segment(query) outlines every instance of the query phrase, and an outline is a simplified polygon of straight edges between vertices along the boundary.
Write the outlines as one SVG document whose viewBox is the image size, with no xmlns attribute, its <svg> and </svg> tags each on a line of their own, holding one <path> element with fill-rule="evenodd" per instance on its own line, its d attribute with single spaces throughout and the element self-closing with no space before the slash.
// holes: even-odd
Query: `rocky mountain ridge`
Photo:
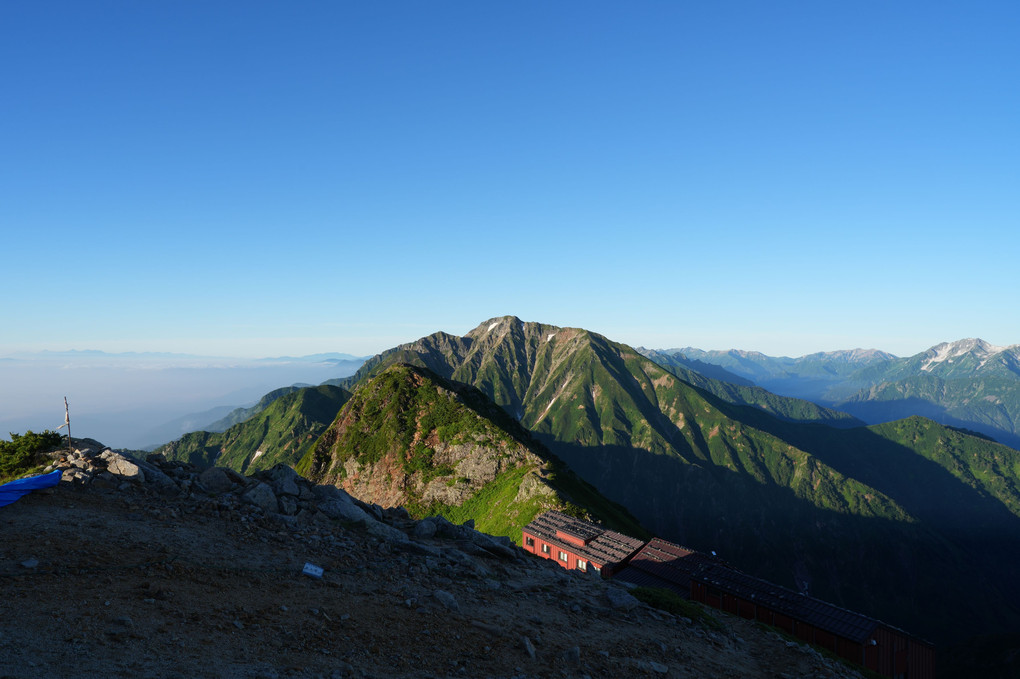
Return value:
<svg viewBox="0 0 1020 679">
<path fill-rule="evenodd" d="M 946 361 L 969 354 L 973 355 L 983 362 L 991 358 L 1007 352 L 1014 354 L 1020 349 L 1020 345 L 1004 346 L 995 346 L 979 338 L 969 338 L 951 342 L 941 343 L 924 352 L 926 357 L 930 357 L 921 370 L 930 370 L 934 364 Z"/>
<path fill-rule="evenodd" d="M 363 501 L 407 507 L 417 519 L 431 514 L 471 519 L 488 532 L 519 539 L 521 528 L 542 511 L 555 509 L 586 518 L 596 518 L 625 533 L 644 538 L 646 532 L 624 508 L 609 501 L 578 477 L 516 421 L 475 387 L 442 378 L 426 368 L 395 363 L 384 371 L 360 384 L 333 423 L 296 467 L 312 481 L 337 485 Z"/>
<path fill-rule="evenodd" d="M 112 451 L 93 441 L 78 441 L 75 453 L 56 453 L 53 467 L 63 469 L 64 482 L 1 509 L 0 571 L 6 594 L 0 601 L 0 666 L 4 677 L 210 677 L 258 679 L 376 678 L 654 676 L 689 677 L 858 677 L 853 669 L 741 619 L 719 613 L 716 627 L 647 607 L 614 583 L 567 571 L 471 528 L 435 519 L 412 521 L 404 510 L 360 503 L 336 488 L 312 485 L 283 466 L 247 478 L 222 468 L 199 469 L 154 455 L 146 460 Z"/>
</svg>

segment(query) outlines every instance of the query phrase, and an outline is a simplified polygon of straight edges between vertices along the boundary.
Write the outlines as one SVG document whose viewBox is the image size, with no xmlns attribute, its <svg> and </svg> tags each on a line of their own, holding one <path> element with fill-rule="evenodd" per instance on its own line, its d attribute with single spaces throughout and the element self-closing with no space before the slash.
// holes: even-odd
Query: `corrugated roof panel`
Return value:
<svg viewBox="0 0 1020 679">
<path fill-rule="evenodd" d="M 692 576 L 694 580 L 716 587 L 728 593 L 748 601 L 753 601 L 773 610 L 844 638 L 860 643 L 864 642 L 873 634 L 879 623 L 875 620 L 817 599 L 797 593 L 768 582 L 726 567 L 716 565 L 705 569 L 702 573 Z"/>
<path fill-rule="evenodd" d="M 690 579 L 693 574 L 700 572 L 710 565 L 723 563 L 716 557 L 695 551 L 655 537 L 631 559 L 630 563 L 633 567 L 674 583 L 689 595 Z"/>
<path fill-rule="evenodd" d="M 592 523 L 571 517 L 556 511 L 548 511 L 536 518 L 523 529 L 549 543 L 560 546 L 564 549 L 598 564 L 614 564 L 625 560 L 643 545 L 643 541 L 604 528 Z M 564 544 L 556 536 L 558 530 L 574 536 L 593 535 L 585 546 L 568 543 Z"/>
<path fill-rule="evenodd" d="M 575 521 L 558 528 L 565 534 L 577 538 L 583 541 L 587 542 L 598 536 L 604 530 L 596 526 L 588 524 L 583 524 L 579 521 Z"/>
</svg>

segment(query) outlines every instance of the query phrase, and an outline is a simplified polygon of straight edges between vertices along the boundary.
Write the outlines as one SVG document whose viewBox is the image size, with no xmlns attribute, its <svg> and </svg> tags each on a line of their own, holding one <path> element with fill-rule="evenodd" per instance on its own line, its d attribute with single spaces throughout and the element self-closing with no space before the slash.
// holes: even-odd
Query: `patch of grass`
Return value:
<svg viewBox="0 0 1020 679">
<path fill-rule="evenodd" d="M 441 515 L 453 523 L 461 524 L 470 519 L 474 520 L 476 529 L 487 534 L 508 536 L 517 543 L 520 543 L 522 527 L 547 508 L 548 497 L 536 497 L 521 503 L 515 501 L 525 474 L 534 470 L 534 466 L 524 466 L 501 473 L 492 481 L 486 484 L 460 506 L 452 506 L 436 503 L 427 506 L 417 505 L 406 507 L 417 518 L 429 515 Z"/>
<path fill-rule="evenodd" d="M 720 621 L 705 610 L 700 604 L 685 599 L 674 592 L 665 588 L 645 587 L 639 587 L 629 591 L 634 597 L 650 606 L 669 613 L 686 617 L 710 629 L 721 631 L 726 628 Z"/>
<path fill-rule="evenodd" d="M 448 463 L 436 464 L 435 459 L 435 450 L 418 441 L 407 453 L 403 466 L 404 472 L 408 474 L 420 473 L 422 482 L 426 484 L 436 478 L 451 475 L 456 471 L 455 465 Z"/>
</svg>

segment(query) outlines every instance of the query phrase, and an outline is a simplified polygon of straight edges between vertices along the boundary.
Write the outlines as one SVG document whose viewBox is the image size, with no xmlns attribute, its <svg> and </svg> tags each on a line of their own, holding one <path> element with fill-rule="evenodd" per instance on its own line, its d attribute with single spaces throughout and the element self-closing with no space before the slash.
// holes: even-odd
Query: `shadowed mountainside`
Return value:
<svg viewBox="0 0 1020 679">
<path fill-rule="evenodd" d="M 898 427 L 841 429 L 774 416 L 761 407 L 737 402 L 685 381 L 632 349 L 585 330 L 557 327 L 505 317 L 488 320 L 461 338 L 439 332 L 371 358 L 352 382 L 370 377 L 396 361 L 425 366 L 445 377 L 477 386 L 522 423 L 583 478 L 630 511 L 653 532 L 703 550 L 715 550 L 737 566 L 796 589 L 808 586 L 816 596 L 882 618 L 940 642 L 958 634 L 958 622 L 966 619 L 968 631 L 989 632 L 1020 627 L 1015 604 L 1020 596 L 1005 567 L 1020 557 L 1017 469 L 1009 460 L 1017 451 L 925 421 Z M 930 486 L 953 503 L 950 512 L 922 491 Z M 965 593 L 959 582 L 974 582 L 979 581 Z M 930 446 L 928 439 L 941 440 L 941 448 Z"/>
</svg>

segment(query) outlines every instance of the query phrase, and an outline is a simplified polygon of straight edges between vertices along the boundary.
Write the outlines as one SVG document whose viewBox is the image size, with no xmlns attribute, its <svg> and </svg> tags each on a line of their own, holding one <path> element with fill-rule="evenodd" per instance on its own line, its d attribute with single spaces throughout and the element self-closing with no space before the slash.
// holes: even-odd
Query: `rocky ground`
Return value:
<svg viewBox="0 0 1020 679">
<path fill-rule="evenodd" d="M 412 521 L 402 510 L 360 504 L 338 489 L 311 485 L 284 467 L 248 479 L 223 469 L 198 470 L 154 457 L 148 462 L 109 451 L 86 439 L 82 451 L 54 459 L 65 480 L 55 488 L 33 493 L 0 510 L 0 677 L 338 678 L 343 677 L 857 677 L 853 670 L 755 624 L 716 612 L 721 631 L 646 607 L 615 584 L 566 571 L 499 540 L 441 520 Z M 305 574 L 307 563 L 323 570 Z"/>
</svg>

